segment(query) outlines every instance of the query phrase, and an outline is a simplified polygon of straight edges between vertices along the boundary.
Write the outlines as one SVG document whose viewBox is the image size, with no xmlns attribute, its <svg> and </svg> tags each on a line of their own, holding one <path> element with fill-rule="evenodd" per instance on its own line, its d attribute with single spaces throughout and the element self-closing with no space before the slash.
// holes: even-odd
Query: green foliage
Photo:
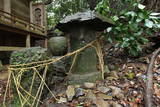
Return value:
<svg viewBox="0 0 160 107">
<path fill-rule="evenodd" d="M 97 4 L 101 1 L 103 0 L 57 0 L 55 1 L 49 5 L 47 5 L 48 22 L 48 26 L 50 27 L 54 25 L 64 18 L 65 16 L 73 14 L 79 12 L 81 12 L 89 10 L 90 8 L 91 7 L 96 4 Z"/>
<path fill-rule="evenodd" d="M 108 12 L 110 11 L 109 4 L 109 0 L 102 0 L 102 1 L 98 3 L 95 9 L 97 10 L 95 11 L 97 11 L 104 16 L 108 16 Z"/>
<path fill-rule="evenodd" d="M 66 16 L 69 15 L 73 14 L 77 12 L 82 12 L 88 10 L 89 10 L 91 4 L 92 5 L 93 3 L 96 4 L 100 1 L 102 0 L 52 0 L 54 1 L 50 4 L 46 5 L 47 15 L 47 23 L 49 28 L 53 27 L 56 24 Z M 48 0 L 46 0 L 32 0 L 35 2 L 44 2 Z"/>
<path fill-rule="evenodd" d="M 159 14 L 148 12 L 150 11 L 145 10 L 145 6 L 139 3 L 135 2 L 136 3 L 132 3 L 131 8 L 132 6 L 133 10 L 128 10 L 130 9 L 124 10 L 122 10 L 119 16 L 114 16 L 112 17 L 115 22 L 115 26 L 113 27 L 108 28 L 106 33 L 111 32 L 116 36 L 115 39 L 117 41 L 117 45 L 116 46 L 125 50 L 125 52 L 126 52 L 132 55 L 137 56 L 140 51 L 143 49 L 140 47 L 148 42 L 147 36 L 148 36 L 152 35 L 155 30 L 159 28 L 160 28 L 158 20 L 158 17 L 155 17 Z M 109 41 L 112 42 L 112 38 L 109 36 L 107 36 Z M 100 11 L 105 11 L 106 14 L 108 12 L 104 10 L 103 10 Z M 104 12 L 99 12 L 103 15 L 106 15 L 102 13 Z M 97 10 L 101 9 L 101 7 L 97 9 Z"/>
<path fill-rule="evenodd" d="M 65 16 L 73 14 L 77 12 L 86 10 L 88 9 L 88 5 L 86 0 L 58 0 L 56 1 L 51 4 L 47 6 L 48 25 L 51 26 L 52 26 L 57 23 L 65 17 Z"/>
</svg>

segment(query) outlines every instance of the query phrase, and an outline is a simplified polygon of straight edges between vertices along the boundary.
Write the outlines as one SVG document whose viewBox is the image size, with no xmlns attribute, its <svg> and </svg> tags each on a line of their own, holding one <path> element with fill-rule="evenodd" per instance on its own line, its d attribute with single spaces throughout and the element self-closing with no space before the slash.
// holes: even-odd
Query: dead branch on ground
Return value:
<svg viewBox="0 0 160 107">
<path fill-rule="evenodd" d="M 154 63 L 156 58 L 160 52 L 160 48 L 158 49 L 154 52 L 152 57 L 151 58 L 150 64 L 149 65 L 147 69 L 147 75 L 146 88 L 146 92 L 145 95 L 146 93 L 145 100 L 145 107 L 152 107 L 152 95 L 153 81 L 153 75 L 152 71 Z"/>
</svg>

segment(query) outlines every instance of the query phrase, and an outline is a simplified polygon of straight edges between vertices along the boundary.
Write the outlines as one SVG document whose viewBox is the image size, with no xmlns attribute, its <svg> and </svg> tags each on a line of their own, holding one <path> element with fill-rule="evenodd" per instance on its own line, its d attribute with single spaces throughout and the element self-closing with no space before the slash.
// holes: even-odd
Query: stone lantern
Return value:
<svg viewBox="0 0 160 107">
<path fill-rule="evenodd" d="M 97 33 L 97 32 L 101 32 L 105 30 L 108 27 L 112 26 L 113 24 L 112 20 L 108 19 L 107 19 L 103 17 L 97 13 L 93 11 L 89 11 L 85 12 L 79 12 L 77 13 L 66 17 L 57 24 L 56 28 L 64 32 L 69 35 L 70 39 L 70 50 L 71 52 L 76 50 L 84 46 L 90 42 L 96 39 Z M 89 48 L 78 54 L 76 62 L 73 67 L 72 71 L 75 72 L 82 74 L 86 72 L 96 72 L 97 70 L 97 62 L 98 60 L 96 51 L 92 48 Z"/>
</svg>

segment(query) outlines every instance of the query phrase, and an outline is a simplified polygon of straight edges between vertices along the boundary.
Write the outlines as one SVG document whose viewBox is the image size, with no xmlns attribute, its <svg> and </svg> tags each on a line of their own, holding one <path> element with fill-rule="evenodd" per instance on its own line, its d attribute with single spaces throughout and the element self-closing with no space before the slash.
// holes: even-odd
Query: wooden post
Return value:
<svg viewBox="0 0 160 107">
<path fill-rule="evenodd" d="M 4 8 L 3 10 L 8 13 L 11 13 L 11 0 L 3 0 L 4 4 L 4 5 L 3 9 Z M 7 22 L 11 22 L 11 20 L 9 19 L 6 20 L 7 19 L 5 19 Z M 5 13 L 6 16 L 11 17 L 10 15 L 6 14 Z"/>
<path fill-rule="evenodd" d="M 33 6 L 33 1 L 31 1 L 30 4 L 30 22 L 33 23 L 33 7 L 32 4 Z"/>
<path fill-rule="evenodd" d="M 10 13 L 11 13 L 11 0 L 4 0 L 4 11 Z"/>
<path fill-rule="evenodd" d="M 27 48 L 31 47 L 31 37 L 29 33 L 26 38 L 26 46 Z"/>
</svg>

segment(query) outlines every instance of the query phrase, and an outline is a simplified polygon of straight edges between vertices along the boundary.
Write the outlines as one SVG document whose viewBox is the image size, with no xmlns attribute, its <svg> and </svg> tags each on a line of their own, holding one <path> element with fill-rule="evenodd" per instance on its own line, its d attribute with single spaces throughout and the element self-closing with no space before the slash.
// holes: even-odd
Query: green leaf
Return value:
<svg viewBox="0 0 160 107">
<path fill-rule="evenodd" d="M 146 6 L 142 5 L 143 4 L 138 4 L 138 8 L 143 10 Z"/>
<path fill-rule="evenodd" d="M 113 16 L 113 20 L 115 21 L 119 20 L 118 16 Z"/>
<path fill-rule="evenodd" d="M 126 41 L 124 41 L 121 45 L 122 48 L 128 47 L 129 45 L 130 44 Z"/>
<path fill-rule="evenodd" d="M 132 48 L 129 50 L 130 54 L 131 54 L 135 56 L 139 55 L 138 54 L 137 50 L 134 48 Z"/>
<path fill-rule="evenodd" d="M 160 17 L 153 16 L 149 16 L 150 19 L 160 19 Z"/>
<path fill-rule="evenodd" d="M 130 40 L 135 40 L 135 38 L 134 37 L 130 37 Z"/>
<path fill-rule="evenodd" d="M 133 17 L 138 15 L 133 11 L 130 11 L 125 14 L 127 16 L 131 15 Z"/>
<path fill-rule="evenodd" d="M 154 24 L 151 20 L 146 19 L 145 22 L 145 26 L 149 28 L 151 28 L 155 25 Z"/>
<path fill-rule="evenodd" d="M 138 13 L 139 18 L 144 19 L 147 17 L 141 12 Z"/>
<path fill-rule="evenodd" d="M 142 44 L 149 42 L 149 40 L 143 37 L 140 38 L 140 40 L 144 43 Z"/>
<path fill-rule="evenodd" d="M 130 41 L 129 40 L 129 38 L 126 38 L 126 37 L 122 39 L 126 42 Z"/>
<path fill-rule="evenodd" d="M 160 28 L 160 24 L 155 24 L 156 29 L 157 28 Z"/>
<path fill-rule="evenodd" d="M 112 29 L 112 27 L 108 27 L 107 30 L 107 32 L 110 32 Z"/>
<path fill-rule="evenodd" d="M 154 16 L 160 15 L 160 13 L 152 13 L 149 15 Z"/>
<path fill-rule="evenodd" d="M 140 31 L 136 33 L 134 33 L 135 36 L 139 36 L 143 34 L 142 33 L 144 32 Z"/>
<path fill-rule="evenodd" d="M 113 42 L 111 37 L 109 35 L 108 40 L 111 44 Z"/>
<path fill-rule="evenodd" d="M 137 17 L 136 22 L 138 22 L 138 23 L 142 21 L 142 19 L 138 18 Z"/>
<path fill-rule="evenodd" d="M 140 44 L 137 44 L 136 47 L 137 52 L 142 51 L 142 47 L 141 49 Z"/>
</svg>

